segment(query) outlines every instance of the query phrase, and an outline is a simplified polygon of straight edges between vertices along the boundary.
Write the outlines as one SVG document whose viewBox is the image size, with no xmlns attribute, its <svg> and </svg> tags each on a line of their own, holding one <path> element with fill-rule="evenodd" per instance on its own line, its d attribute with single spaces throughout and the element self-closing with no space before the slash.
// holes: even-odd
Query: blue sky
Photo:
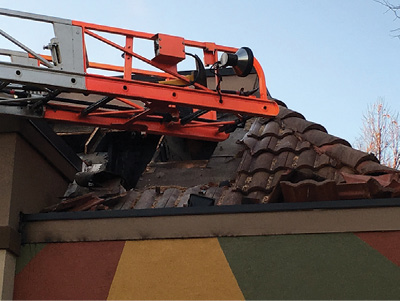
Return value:
<svg viewBox="0 0 400 301">
<path fill-rule="evenodd" d="M 251 48 L 263 67 L 271 95 L 287 103 L 288 107 L 303 114 L 308 120 L 322 124 L 332 134 L 346 139 L 353 144 L 360 133 L 362 114 L 367 110 L 367 105 L 382 97 L 393 110 L 400 111 L 399 99 L 400 91 L 400 39 L 392 37 L 391 30 L 400 27 L 400 20 L 395 20 L 394 15 L 383 6 L 371 0 L 241 0 L 220 1 L 158 0 L 148 1 L 142 0 L 82 1 L 72 0 L 46 1 L 0 0 L 0 7 L 125 28 L 153 33 L 165 33 L 199 41 L 207 41 L 234 47 L 246 46 Z M 24 27 L 25 23 L 20 20 L 13 22 L 8 18 L 1 17 L 0 27 L 37 51 L 43 53 L 42 46 L 50 41 L 44 35 L 34 31 L 34 27 Z M 0 49 L 11 45 L 0 37 Z"/>
</svg>

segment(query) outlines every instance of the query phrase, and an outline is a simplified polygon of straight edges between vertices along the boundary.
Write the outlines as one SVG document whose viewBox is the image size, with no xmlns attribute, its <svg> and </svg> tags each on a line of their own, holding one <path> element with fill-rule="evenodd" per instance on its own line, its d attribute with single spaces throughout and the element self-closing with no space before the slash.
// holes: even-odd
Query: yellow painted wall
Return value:
<svg viewBox="0 0 400 301">
<path fill-rule="evenodd" d="M 227 299 L 244 300 L 244 297 L 230 268 L 217 239 L 212 238 L 208 239 L 191 239 L 136 241 L 126 241 L 109 294 L 108 299 L 173 299 L 177 300 L 194 299 Z"/>
</svg>

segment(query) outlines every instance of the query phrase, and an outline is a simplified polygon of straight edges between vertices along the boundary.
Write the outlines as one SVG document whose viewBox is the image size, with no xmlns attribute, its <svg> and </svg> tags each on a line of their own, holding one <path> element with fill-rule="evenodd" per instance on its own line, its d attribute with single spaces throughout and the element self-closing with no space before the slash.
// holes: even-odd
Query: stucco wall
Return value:
<svg viewBox="0 0 400 301">
<path fill-rule="evenodd" d="M 49 162 L 44 155 L 38 153 L 31 145 L 17 134 L 16 140 L 14 169 L 13 178 L 12 201 L 12 212 L 36 213 L 46 207 L 59 202 L 61 196 L 62 197 L 69 183 Z M 19 221 L 19 215 L 11 215 L 11 225 L 17 225 Z"/>
<path fill-rule="evenodd" d="M 22 256 L 18 259 L 14 298 L 20 299 L 201 299 L 397 299 L 400 295 L 400 231 L 388 232 L 285 235 L 217 238 L 94 242 L 34 244 L 25 245 L 22 250 Z"/>
<path fill-rule="evenodd" d="M 14 284 L 16 257 L 19 253 L 20 237 L 19 231 L 20 227 L 20 213 L 36 213 L 45 207 L 58 202 L 58 197 L 62 196 L 76 169 L 67 156 L 61 153 L 49 139 L 38 125 L 27 120 L 1 116 L 0 121 L 0 243 L 1 247 L 0 254 L 0 298 L 3 300 L 12 298 Z"/>
<path fill-rule="evenodd" d="M 0 203 L 1 207 L 0 214 L 0 225 L 8 225 L 9 220 L 10 204 L 11 197 L 12 193 L 12 183 L 14 175 L 14 167 L 15 151 L 17 135 L 14 133 L 4 133 L 0 135 L 0 160 L 1 164 L 0 173 Z"/>
<path fill-rule="evenodd" d="M 0 225 L 8 226 L 9 225 L 15 229 L 19 228 L 19 213 L 36 213 L 45 207 L 58 202 L 57 198 L 62 196 L 77 170 L 71 164 L 34 125 L 27 120 L 3 116 L 0 119 L 0 203 L 1 207 L 0 214 Z"/>
<path fill-rule="evenodd" d="M 15 265 L 15 259 L 14 255 L 9 252 L 5 250 L 0 250 L 0 270 L 3 271 L 0 275 L 0 296 L 1 300 L 11 300 L 13 296 L 14 278 L 11 276 L 14 275 Z"/>
</svg>

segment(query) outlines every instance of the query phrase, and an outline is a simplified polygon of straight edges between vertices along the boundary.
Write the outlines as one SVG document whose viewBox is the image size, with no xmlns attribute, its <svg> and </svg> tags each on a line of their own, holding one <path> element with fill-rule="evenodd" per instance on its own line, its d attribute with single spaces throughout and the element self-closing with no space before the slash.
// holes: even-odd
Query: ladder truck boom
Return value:
<svg viewBox="0 0 400 301">
<path fill-rule="evenodd" d="M 161 33 L 154 34 L 11 10 L 0 8 L 0 16 L 24 19 L 30 21 L 49 23 L 53 26 L 54 36 L 44 47 L 48 54 L 40 54 L 0 28 L 0 36 L 18 47 L 19 51 L 8 49 L 0 49 L 0 56 L 9 57 L 9 61 L 0 61 L 0 114 L 16 115 L 27 118 L 43 118 L 47 120 L 88 125 L 98 127 L 215 141 L 225 140 L 234 128 L 251 116 L 277 116 L 279 106 L 269 98 L 263 70 L 250 49 L 246 47 L 240 49 L 218 45 L 211 42 L 199 42 Z M 119 65 L 108 62 L 93 62 L 87 44 L 90 39 L 117 50 L 121 55 Z M 240 84 L 237 89 L 227 91 L 221 88 L 224 70 L 232 70 L 237 78 L 243 80 L 251 73 L 256 74 L 258 86 L 246 91 Z M 134 41 L 145 40 L 152 42 L 154 46 L 154 56 L 149 58 L 134 51 Z M 194 60 L 197 68 L 188 74 L 178 71 L 177 64 L 186 60 Z M 203 59 L 188 51 L 192 49 L 200 50 L 204 55 Z M 142 61 L 148 68 L 135 68 L 134 61 Z M 110 39 L 109 35 L 118 36 L 124 43 L 117 43 Z M 207 81 L 211 74 L 215 87 L 211 88 Z M 108 75 L 112 71 L 118 76 Z M 220 118 L 227 115 L 231 118 Z"/>
</svg>

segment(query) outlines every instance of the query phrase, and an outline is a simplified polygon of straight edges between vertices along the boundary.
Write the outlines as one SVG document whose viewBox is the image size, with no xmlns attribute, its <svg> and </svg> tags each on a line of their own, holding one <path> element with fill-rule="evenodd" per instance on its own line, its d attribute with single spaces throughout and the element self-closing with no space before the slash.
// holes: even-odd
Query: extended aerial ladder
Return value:
<svg viewBox="0 0 400 301">
<path fill-rule="evenodd" d="M 10 61 L 0 61 L 0 114 L 16 115 L 28 118 L 43 118 L 47 120 L 89 125 L 98 127 L 216 141 L 221 141 L 227 138 L 236 125 L 245 121 L 248 116 L 275 116 L 279 113 L 277 104 L 269 99 L 263 70 L 249 48 L 227 47 L 208 42 L 199 42 L 164 34 L 153 34 L 106 26 L 4 9 L 0 9 L 0 15 L 34 21 L 52 23 L 55 35 L 45 48 L 51 55 L 39 54 L 0 28 L 0 35 L 14 44 L 23 51 L 0 49 L 0 55 L 9 57 Z M 255 70 L 258 78 L 258 88 L 245 92 L 240 85 L 236 91 L 226 91 L 220 88 L 222 77 L 220 68 L 230 66 L 241 79 Z M 121 52 L 121 65 L 91 62 L 86 43 L 89 36 Z M 155 54 L 151 59 L 134 52 L 134 40 L 140 39 L 153 41 Z M 196 70 L 189 75 L 185 75 L 177 71 L 177 64 L 187 58 L 196 60 Z M 157 69 L 157 71 L 135 68 L 132 62 L 135 58 Z M 205 65 L 210 67 L 210 71 L 215 78 L 215 89 L 208 88 Z M 188 47 L 201 49 L 204 55 L 203 61 L 198 56 L 186 52 Z M 123 38 L 124 44 L 117 43 L 108 38 L 112 34 Z M 235 118 L 225 119 L 219 118 L 221 112 L 229 114 Z M 83 95 L 98 95 L 98 99 L 89 101 Z M 119 72 L 119 76 L 107 76 L 107 71 Z M 67 95 L 82 95 L 79 99 Z"/>
</svg>

